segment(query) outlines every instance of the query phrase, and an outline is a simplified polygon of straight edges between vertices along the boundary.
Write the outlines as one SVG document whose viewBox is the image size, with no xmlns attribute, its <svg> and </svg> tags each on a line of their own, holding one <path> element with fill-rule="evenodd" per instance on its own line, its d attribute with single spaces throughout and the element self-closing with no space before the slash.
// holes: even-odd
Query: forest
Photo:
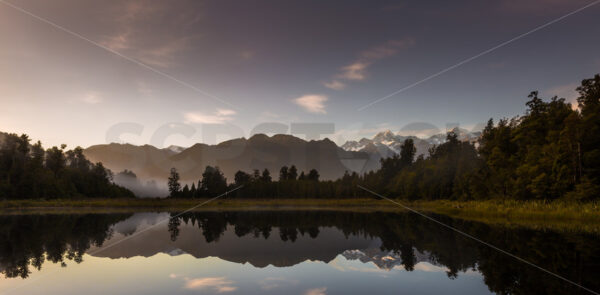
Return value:
<svg viewBox="0 0 600 295">
<path fill-rule="evenodd" d="M 0 199 L 43 199 L 66 198 L 131 198 L 135 197 L 133 193 L 127 189 L 112 183 L 112 173 L 100 163 L 92 163 L 84 156 L 82 147 L 77 147 L 72 150 L 65 151 L 66 145 L 62 145 L 60 148 L 55 146 L 45 150 L 39 141 L 32 145 L 27 135 L 8 134 L 4 138 L 0 147 Z"/>
<path fill-rule="evenodd" d="M 229 197 L 241 198 L 361 198 L 374 196 L 358 187 L 363 186 L 384 195 L 411 200 L 433 200 L 442 199 L 461 200 L 506 199 L 529 200 L 589 200 L 598 199 L 600 192 L 600 74 L 592 78 L 583 80 L 578 90 L 577 108 L 563 98 L 553 97 L 546 101 L 539 97 L 538 91 L 531 92 L 523 115 L 509 119 L 502 119 L 495 123 L 491 118 L 477 143 L 460 141 L 455 133 L 449 132 L 445 143 L 432 147 L 427 156 L 415 157 L 416 149 L 413 140 L 407 139 L 402 146 L 399 155 L 382 159 L 380 169 L 362 174 L 347 172 L 338 180 L 321 180 L 318 170 L 300 171 L 294 165 L 281 167 L 275 176 L 268 170 L 238 171 L 229 183 L 218 167 L 207 166 L 198 183 L 181 185 L 178 171 L 173 168 L 168 179 L 169 198 L 203 198 L 214 197 L 235 189 Z M 91 163 L 84 155 L 81 147 L 65 151 L 66 145 L 44 149 L 39 141 L 31 145 L 28 135 L 5 134 L 0 147 L 0 199 L 105 198 L 135 197 L 131 191 L 113 183 L 113 173 L 100 163 Z"/>
<path fill-rule="evenodd" d="M 218 167 L 207 167 L 201 180 L 196 184 L 181 186 L 178 172 L 172 168 L 169 184 L 170 197 L 187 198 L 215 197 L 235 188 L 230 197 L 245 198 L 344 198 L 373 197 L 370 193 L 360 189 L 359 185 L 392 197 L 413 200 L 434 200 L 438 199 L 475 200 L 496 198 L 526 200 L 552 200 L 561 198 L 569 200 L 588 200 L 597 199 L 600 193 L 600 74 L 584 80 L 578 88 L 577 107 L 556 96 L 544 102 L 537 91 L 530 92 L 524 115 L 509 119 L 489 120 L 477 143 L 459 141 L 453 132 L 448 133 L 446 142 L 430 149 L 427 157 L 420 156 L 415 159 L 416 149 L 412 140 L 406 140 L 401 148 L 400 154 L 381 160 L 381 169 L 362 174 L 346 172 L 344 176 L 334 181 L 320 181 L 317 169 L 299 173 L 294 165 L 281 167 L 278 176 L 272 176 L 268 170 L 250 172 L 238 171 L 233 182 L 229 184 Z"/>
</svg>

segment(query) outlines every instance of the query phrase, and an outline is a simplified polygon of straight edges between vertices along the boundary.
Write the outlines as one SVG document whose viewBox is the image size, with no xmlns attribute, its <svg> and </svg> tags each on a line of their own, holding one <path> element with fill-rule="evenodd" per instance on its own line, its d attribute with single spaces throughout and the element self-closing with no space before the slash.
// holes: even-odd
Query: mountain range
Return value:
<svg viewBox="0 0 600 295">
<path fill-rule="evenodd" d="M 341 146 L 344 150 L 366 152 L 373 158 L 379 157 L 380 158 L 386 158 L 400 153 L 401 146 L 407 138 L 413 140 L 417 151 L 416 155 L 427 155 L 430 148 L 436 145 L 443 144 L 446 140 L 446 134 L 436 134 L 424 139 L 414 136 L 405 136 L 398 134 L 396 134 L 390 130 L 386 130 L 378 133 L 371 139 L 363 138 L 357 141 L 348 141 Z M 478 131 L 472 132 L 457 127 L 449 131 L 457 134 L 459 140 L 463 141 L 476 142 L 482 133 Z"/>
<path fill-rule="evenodd" d="M 406 139 L 413 139 L 417 150 L 417 155 L 426 155 L 431 147 L 445 142 L 446 134 L 437 134 L 424 139 L 413 136 L 404 136 L 388 130 L 378 133 L 371 139 L 366 138 L 356 141 L 348 141 L 339 147 L 329 139 L 307 141 L 291 135 L 279 134 L 271 136 L 256 134 L 249 138 L 237 138 L 213 145 L 199 143 L 187 148 L 173 145 L 163 149 L 148 145 L 139 145 L 112 143 L 89 146 L 84 151 L 85 156 L 93 162 L 101 162 L 115 173 L 125 170 L 133 171 L 139 178 L 164 182 L 168 176 L 171 168 L 177 168 L 183 182 L 195 182 L 199 180 L 207 165 L 218 166 L 230 182 L 238 170 L 248 171 L 268 169 L 274 179 L 277 179 L 280 167 L 295 165 L 299 172 L 317 168 L 322 179 L 335 179 L 341 177 L 346 170 L 361 173 L 379 169 L 381 158 L 386 158 L 400 152 L 400 148 Z M 482 132 L 469 132 L 463 129 L 452 129 L 458 136 L 459 140 L 475 142 Z M 0 132 L 0 143 L 6 135 Z"/>
<path fill-rule="evenodd" d="M 182 149 L 173 146 L 161 149 L 148 145 L 139 146 L 128 144 L 120 144 L 114 143 L 91 146 L 84 150 L 84 154 L 93 162 L 101 162 L 112 171 L 117 172 L 127 169 L 133 171 L 140 178 L 163 180 L 167 178 L 172 167 L 177 168 L 183 182 L 198 181 L 207 165 L 220 167 L 226 177 L 232 182 L 235 173 L 239 170 L 250 172 L 255 169 L 268 169 L 274 179 L 278 178 L 279 169 L 283 166 L 295 165 L 299 172 L 314 169 L 318 170 L 322 179 L 334 179 L 343 175 L 345 171 L 363 172 L 379 168 L 378 159 L 373 160 L 367 152 L 347 151 L 339 147 L 329 139 L 307 141 L 293 136 L 280 134 L 269 137 L 263 134 L 257 134 L 247 139 L 239 138 L 212 145 L 198 143 L 188 148 Z"/>
<path fill-rule="evenodd" d="M 138 213 L 128 220 L 115 224 L 112 228 L 115 234 L 106 244 L 114 244 L 128 238 L 128 243 L 123 243 L 118 247 L 109 247 L 101 251 L 102 247 L 93 246 L 87 252 L 96 257 L 103 257 L 115 259 L 137 257 L 151 257 L 159 253 L 163 253 L 174 256 L 188 254 L 196 258 L 215 257 L 235 263 L 249 263 L 256 267 L 262 268 L 271 265 L 277 267 L 289 267 L 308 260 L 328 263 L 347 250 L 373 248 L 379 247 L 380 241 L 375 238 L 369 238 L 358 235 L 346 235 L 337 229 L 325 227 L 320 229 L 318 238 L 311 237 L 307 234 L 298 234 L 294 241 L 284 241 L 277 233 L 280 228 L 273 228 L 273 233 L 267 237 L 256 237 L 252 234 L 241 236 L 237 235 L 234 226 L 229 225 L 217 239 L 210 242 L 200 233 L 201 229 L 199 224 L 183 223 L 179 225 L 178 238 L 173 241 L 168 233 L 166 223 L 154 226 L 169 218 L 169 214 L 159 213 Z M 144 235 L 137 235 L 135 239 L 129 239 L 130 235 L 143 231 Z"/>
</svg>

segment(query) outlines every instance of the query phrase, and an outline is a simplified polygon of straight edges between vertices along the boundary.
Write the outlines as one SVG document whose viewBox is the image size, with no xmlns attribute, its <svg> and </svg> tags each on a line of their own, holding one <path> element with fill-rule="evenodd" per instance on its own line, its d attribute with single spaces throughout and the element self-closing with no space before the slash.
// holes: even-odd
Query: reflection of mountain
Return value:
<svg viewBox="0 0 600 295">
<path fill-rule="evenodd" d="M 200 228 L 191 224 L 179 226 L 179 234 L 175 242 L 171 240 L 166 223 L 149 229 L 143 233 L 119 244 L 119 246 L 111 247 L 92 255 L 97 257 L 124 258 L 139 256 L 149 257 L 159 253 L 165 253 L 173 255 L 189 254 L 197 258 L 212 256 L 236 263 L 249 263 L 256 267 L 265 267 L 269 265 L 280 267 L 291 266 L 308 260 L 328 262 L 332 260 L 339 254 L 350 249 L 362 249 L 380 245 L 378 239 L 360 237 L 352 235 L 347 237 L 337 229 L 321 227 L 318 238 L 311 238 L 308 233 L 298 235 L 294 241 L 283 241 L 277 233 L 281 229 L 273 228 L 270 235 L 266 238 L 262 236 L 256 237 L 251 234 L 238 237 L 233 226 L 228 226 L 220 236 L 217 242 L 207 242 L 204 236 L 200 234 Z M 124 236 L 118 235 L 104 244 L 109 245 L 120 240 Z M 115 228 L 129 228 L 126 221 L 115 225 Z M 97 250 L 91 249 L 92 253 Z M 138 230 L 145 228 L 141 226 Z"/>
<path fill-rule="evenodd" d="M 238 170 L 249 171 L 256 169 L 269 169 L 272 174 L 277 173 L 282 166 L 295 164 L 300 171 L 307 171 L 316 167 L 323 179 L 332 179 L 342 176 L 346 170 L 361 172 L 371 165 L 367 164 L 368 156 L 364 153 L 344 150 L 328 139 L 306 141 L 290 135 L 275 135 L 271 137 L 261 134 L 257 134 L 248 139 L 242 138 L 226 141 L 216 145 L 197 144 L 175 153 L 176 148 L 159 149 L 150 145 L 139 146 L 124 144 L 95 145 L 85 149 L 85 154 L 92 162 L 101 162 L 110 169 L 117 172 L 126 169 L 131 170 L 141 178 L 166 179 L 171 167 L 177 167 L 184 181 L 197 181 L 207 165 L 219 166 L 227 178 L 232 180 L 234 175 Z"/>
<path fill-rule="evenodd" d="M 368 248 L 361 250 L 357 249 L 353 250 L 347 250 L 340 254 L 349 260 L 358 260 L 364 263 L 372 262 L 380 269 L 390 270 L 397 266 L 404 265 L 400 254 L 395 251 L 384 251 L 379 248 Z M 428 253 L 421 253 L 417 251 L 413 251 L 416 257 L 416 261 L 414 261 L 414 264 L 421 262 L 427 262 L 433 264 L 429 257 Z"/>
<path fill-rule="evenodd" d="M 212 212 L 206 211 L 180 214 L 158 213 L 126 214 L 67 215 L 22 215 L 0 216 L 0 271 L 7 277 L 28 277 L 32 269 L 41 268 L 44 263 L 70 264 L 84 261 L 86 252 L 97 257 L 124 258 L 139 256 L 152 256 L 158 253 L 173 255 L 189 254 L 197 258 L 213 256 L 236 263 L 248 263 L 258 267 L 270 265 L 281 267 L 294 265 L 306 260 L 329 262 L 340 254 L 344 257 L 374 264 L 386 270 L 401 264 L 407 272 L 434 264 L 451 278 L 459 276 L 464 272 L 475 269 L 483 275 L 486 284 L 492 292 L 504 294 L 572 294 L 573 287 L 517 260 L 413 214 L 376 212 L 369 213 L 324 211 Z M 596 278 L 600 257 L 600 241 L 595 234 L 582 234 L 499 227 L 440 216 L 435 216 L 439 221 L 472 235 L 552 272 L 557 273 L 593 290 L 600 290 L 600 283 Z M 122 243 L 112 244 L 126 238 Z"/>
</svg>

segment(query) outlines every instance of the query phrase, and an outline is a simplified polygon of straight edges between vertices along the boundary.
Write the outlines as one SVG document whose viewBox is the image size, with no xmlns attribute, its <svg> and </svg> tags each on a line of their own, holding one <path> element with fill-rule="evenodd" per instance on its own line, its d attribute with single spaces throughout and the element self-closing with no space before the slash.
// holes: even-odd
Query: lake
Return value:
<svg viewBox="0 0 600 295">
<path fill-rule="evenodd" d="M 438 224 L 412 213 L 367 213 L 324 211 L 276 211 L 254 212 L 238 211 L 234 212 L 178 212 L 115 214 L 41 214 L 0 216 L 0 294 L 320 294 L 592 294 L 584 290 Z M 570 232 L 558 232 L 494 226 L 433 215 L 436 219 L 543 268 L 593 290 L 600 290 L 600 240 L 596 235 Z"/>
</svg>

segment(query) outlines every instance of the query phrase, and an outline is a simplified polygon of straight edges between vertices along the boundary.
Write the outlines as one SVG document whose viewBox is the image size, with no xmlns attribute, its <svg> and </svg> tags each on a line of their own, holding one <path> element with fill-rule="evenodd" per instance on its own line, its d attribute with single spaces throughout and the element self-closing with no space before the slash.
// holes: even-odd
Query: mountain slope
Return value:
<svg viewBox="0 0 600 295">
<path fill-rule="evenodd" d="M 446 134 L 436 134 L 424 139 L 419 138 L 415 136 L 404 136 L 396 134 L 389 130 L 377 133 L 372 139 L 363 138 L 358 141 L 348 141 L 341 146 L 344 150 L 351 151 L 360 151 L 368 153 L 373 161 L 378 158 L 384 158 L 393 156 L 394 153 L 399 154 L 401 149 L 401 146 L 407 138 L 413 140 L 417 151 L 416 156 L 428 154 L 428 150 L 435 145 L 443 144 L 446 140 Z M 481 132 L 469 132 L 466 130 L 458 128 L 451 129 L 451 131 L 457 134 L 459 140 L 464 141 L 475 142 L 481 134 Z"/>
<path fill-rule="evenodd" d="M 233 181 L 234 174 L 239 170 L 250 172 L 254 169 L 269 169 L 273 178 L 277 180 L 280 167 L 285 166 L 296 165 L 299 171 L 307 171 L 314 168 L 318 170 L 322 179 L 334 179 L 343 175 L 346 170 L 364 172 L 379 164 L 371 162 L 368 154 L 363 152 L 347 151 L 339 147 L 329 139 L 306 141 L 290 135 L 275 135 L 271 137 L 261 134 L 257 134 L 248 139 L 240 138 L 226 141 L 216 145 L 196 144 L 176 154 L 170 149 L 160 149 L 150 146 L 136 146 L 128 144 L 114 144 L 92 146 L 85 150 L 85 155 L 92 160 L 101 162 L 107 167 L 115 172 L 121 171 L 125 169 L 131 170 L 141 178 L 166 180 L 172 167 L 177 168 L 184 182 L 198 181 L 207 165 L 219 166 L 229 181 Z"/>
</svg>

